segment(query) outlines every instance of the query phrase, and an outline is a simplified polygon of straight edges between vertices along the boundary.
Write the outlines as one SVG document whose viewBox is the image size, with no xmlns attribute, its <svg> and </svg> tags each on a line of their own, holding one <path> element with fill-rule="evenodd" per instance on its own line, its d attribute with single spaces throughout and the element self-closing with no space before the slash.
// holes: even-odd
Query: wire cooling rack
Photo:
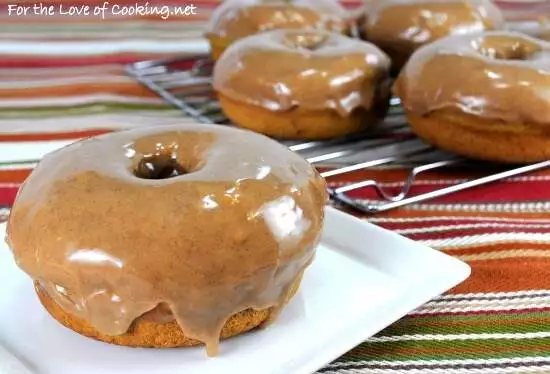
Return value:
<svg viewBox="0 0 550 374">
<path fill-rule="evenodd" d="M 519 167 L 502 166 L 471 161 L 438 150 L 424 143 L 410 132 L 397 99 L 392 99 L 390 113 L 381 126 L 366 132 L 328 141 L 280 141 L 318 167 L 330 167 L 321 174 L 326 178 L 377 167 L 406 167 L 410 170 L 407 178 L 403 181 L 401 190 L 396 192 L 386 189 L 379 181 L 372 179 L 361 180 L 344 186 L 329 189 L 330 197 L 339 203 L 366 213 L 376 213 L 448 195 L 471 188 L 545 168 L 550 166 L 550 161 Z M 223 114 L 211 88 L 211 78 L 213 63 L 208 58 L 194 58 L 175 58 L 138 62 L 127 66 L 127 73 L 156 93 L 168 102 L 199 122 L 232 125 Z M 415 180 L 420 174 L 445 168 L 462 168 L 479 171 L 484 176 L 426 193 L 413 195 L 411 189 Z M 350 197 L 351 192 L 367 188 L 374 188 L 379 200 L 360 200 Z"/>
</svg>

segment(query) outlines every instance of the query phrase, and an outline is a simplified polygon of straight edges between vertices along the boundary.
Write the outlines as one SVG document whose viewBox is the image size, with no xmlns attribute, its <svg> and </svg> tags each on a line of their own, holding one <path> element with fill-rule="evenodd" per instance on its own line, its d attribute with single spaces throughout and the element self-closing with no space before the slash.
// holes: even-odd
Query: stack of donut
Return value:
<svg viewBox="0 0 550 374">
<path fill-rule="evenodd" d="M 353 17 L 335 0 L 289 0 L 285 1 L 253 0 L 229 0 L 217 9 L 212 18 L 211 26 L 207 34 L 212 46 L 213 57 L 218 60 L 214 72 L 214 88 L 219 95 L 222 108 L 229 119 L 237 125 L 278 138 L 326 139 L 341 136 L 362 130 L 384 117 L 388 107 L 390 92 L 389 68 L 391 59 L 375 45 L 349 37 Z M 226 51 L 219 55 L 220 46 Z"/>
<path fill-rule="evenodd" d="M 356 13 L 347 12 L 334 0 L 228 0 L 214 12 L 207 35 L 216 61 L 213 84 L 225 114 L 236 125 L 280 139 L 328 139 L 366 130 L 386 116 L 394 77 L 393 94 L 400 98 L 413 131 L 427 141 L 443 149 L 474 158 L 511 163 L 543 160 L 550 156 L 550 140 L 545 139 L 550 123 L 550 99 L 546 93 L 550 70 L 546 43 L 518 33 L 506 31 L 502 14 L 490 0 L 370 0 Z M 357 29 L 362 40 L 351 36 L 353 29 Z"/>
</svg>

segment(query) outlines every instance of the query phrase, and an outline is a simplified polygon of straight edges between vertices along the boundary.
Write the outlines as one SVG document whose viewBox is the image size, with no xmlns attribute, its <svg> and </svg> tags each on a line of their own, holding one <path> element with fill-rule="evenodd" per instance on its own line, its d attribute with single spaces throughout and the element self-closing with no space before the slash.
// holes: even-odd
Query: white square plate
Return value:
<svg viewBox="0 0 550 374">
<path fill-rule="evenodd" d="M 264 330 L 248 333 L 222 343 L 219 357 L 208 359 L 203 348 L 155 350 L 118 347 L 85 338 L 61 326 L 46 313 L 35 296 L 31 280 L 15 266 L 6 244 L 0 246 L 0 344 L 26 364 L 32 372 L 43 374 L 94 374 L 98 373 L 167 374 L 183 373 L 202 374 L 226 373 L 281 374 L 310 374 L 344 353 L 414 309 L 469 277 L 470 269 L 466 264 L 434 250 L 331 208 L 327 208 L 326 221 L 322 241 L 313 264 L 307 271 L 300 291 L 273 325 Z M 2 372 L 2 353 L 0 349 L 0 374 L 8 373 L 8 369 Z M 0 226 L 0 238 L 5 228 Z"/>
</svg>

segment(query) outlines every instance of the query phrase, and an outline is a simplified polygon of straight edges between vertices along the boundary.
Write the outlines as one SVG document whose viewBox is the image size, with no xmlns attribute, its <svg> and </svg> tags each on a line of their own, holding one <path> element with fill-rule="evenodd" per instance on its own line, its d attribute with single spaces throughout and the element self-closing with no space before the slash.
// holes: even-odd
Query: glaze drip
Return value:
<svg viewBox="0 0 550 374">
<path fill-rule="evenodd" d="M 402 71 L 395 84 L 395 91 L 408 111 L 421 116 L 437 110 L 451 111 L 456 110 L 480 117 L 499 120 L 503 123 L 528 123 L 547 126 L 550 122 L 550 102 L 548 98 L 548 87 L 550 87 L 550 43 L 518 33 L 494 31 L 475 36 L 456 36 L 443 39 L 422 48 L 415 53 Z"/>
<path fill-rule="evenodd" d="M 237 101 L 255 105 L 274 111 L 287 111 L 297 107 L 313 110 L 333 109 L 344 118 L 357 108 L 371 109 L 378 104 L 387 102 L 389 94 L 389 58 L 374 45 L 338 34 L 315 31 L 295 30 L 274 30 L 246 38 L 235 43 L 227 49 L 216 65 L 213 76 L 213 85 L 215 90 Z"/>
<path fill-rule="evenodd" d="M 214 11 L 207 29 L 207 35 L 227 38 L 231 40 L 235 40 L 261 32 L 276 29 L 293 29 L 328 30 L 341 33 L 347 30 L 349 26 L 348 15 L 345 9 L 335 0 L 230 0 L 224 2 Z"/>
<path fill-rule="evenodd" d="M 474 34 L 488 30 L 499 30 L 504 29 L 504 19 L 498 8 L 489 0 L 375 0 L 367 3 L 365 7 L 365 20 L 361 29 L 365 39 L 374 43 L 392 56 L 394 67 L 401 68 L 415 50 L 424 45 L 450 35 L 459 35 Z"/>
</svg>

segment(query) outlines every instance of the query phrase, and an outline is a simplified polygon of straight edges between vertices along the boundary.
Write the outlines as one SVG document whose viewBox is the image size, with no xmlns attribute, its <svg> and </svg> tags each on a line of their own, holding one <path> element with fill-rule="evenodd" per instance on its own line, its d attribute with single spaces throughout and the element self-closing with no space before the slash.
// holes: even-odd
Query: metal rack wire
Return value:
<svg viewBox="0 0 550 374">
<path fill-rule="evenodd" d="M 517 167 L 507 167 L 470 161 L 438 150 L 424 143 L 410 132 L 404 118 L 398 99 L 392 99 L 390 112 L 384 123 L 375 130 L 329 141 L 313 141 L 307 142 L 281 141 L 292 150 L 300 154 L 315 166 L 331 167 L 321 175 L 327 178 L 376 167 L 408 167 L 410 170 L 401 190 L 396 193 L 392 193 L 383 187 L 381 183 L 373 179 L 363 180 L 328 190 L 333 200 L 365 213 L 377 213 L 414 203 L 421 202 L 530 172 L 542 169 L 550 166 L 550 160 L 530 165 Z M 231 125 L 222 112 L 211 88 L 211 78 L 213 63 L 207 59 L 194 58 L 175 58 L 138 62 L 127 66 L 128 74 L 156 93 L 165 100 L 199 122 Z M 411 189 L 416 178 L 422 173 L 451 167 L 455 168 L 462 167 L 485 171 L 485 176 L 477 178 L 426 193 L 415 195 L 411 194 Z M 373 188 L 381 200 L 375 201 L 365 201 L 352 198 L 348 193 L 366 188 Z"/>
</svg>

